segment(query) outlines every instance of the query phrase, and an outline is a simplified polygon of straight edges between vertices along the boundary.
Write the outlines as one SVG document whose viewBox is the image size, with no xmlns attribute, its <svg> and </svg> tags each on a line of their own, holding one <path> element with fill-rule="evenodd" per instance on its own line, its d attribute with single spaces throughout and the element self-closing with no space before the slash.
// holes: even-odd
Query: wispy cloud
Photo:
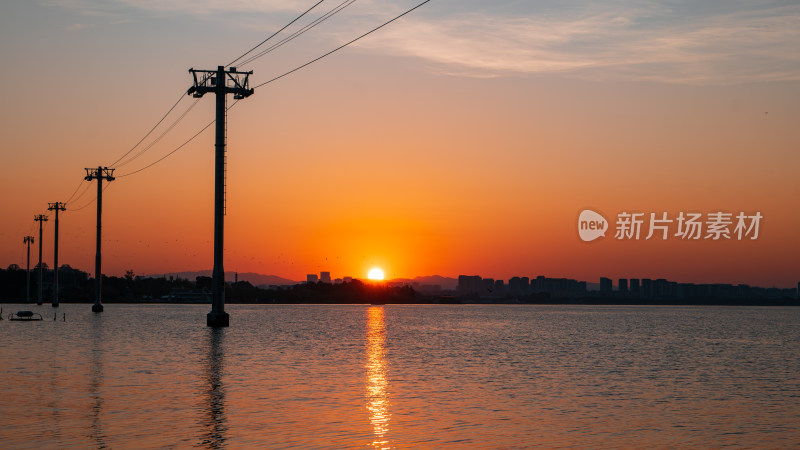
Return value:
<svg viewBox="0 0 800 450">
<path fill-rule="evenodd" d="M 800 80 L 800 5 L 780 7 L 769 11 L 757 10 L 706 16 L 701 21 L 653 20 L 652 11 L 638 11 L 557 17 L 494 17 L 483 14 L 470 14 L 447 19 L 429 20 L 414 17 L 360 43 L 360 47 L 384 52 L 418 57 L 435 63 L 440 71 L 471 76 L 498 76 L 516 73 L 570 73 L 593 78 L 618 77 L 687 83 L 735 83 L 755 81 Z"/>
<path fill-rule="evenodd" d="M 416 57 L 427 61 L 440 73 L 474 77 L 493 77 L 520 74 L 558 73 L 598 79 L 641 79 L 668 82 L 703 84 L 707 83 L 728 84 L 757 81 L 800 80 L 800 3 L 779 0 L 758 3 L 741 0 L 671 1 L 651 0 L 647 1 L 609 0 L 600 4 L 589 0 L 526 2 L 500 1 L 489 3 L 466 0 L 442 0 L 437 7 L 435 2 L 373 35 L 357 44 L 362 49 L 388 54 Z M 94 0 L 49 0 L 79 11 L 84 15 L 113 15 L 124 9 L 170 14 L 186 14 L 233 21 L 249 28 L 269 28 L 281 17 L 290 17 L 313 4 L 308 0 L 230 0 L 223 2 L 204 0 L 116 0 L 109 2 Z M 380 23 L 415 3 L 380 0 L 360 0 L 347 12 L 314 31 L 313 35 L 344 42 Z M 338 2 L 320 5 L 320 11 L 326 11 Z"/>
<path fill-rule="evenodd" d="M 310 6 L 309 0 L 228 0 L 222 1 L 200 0 L 115 0 L 119 3 L 143 10 L 170 12 L 180 12 L 189 14 L 204 15 L 216 13 L 229 13 L 254 12 L 263 13 L 286 12 L 301 12 Z"/>
</svg>

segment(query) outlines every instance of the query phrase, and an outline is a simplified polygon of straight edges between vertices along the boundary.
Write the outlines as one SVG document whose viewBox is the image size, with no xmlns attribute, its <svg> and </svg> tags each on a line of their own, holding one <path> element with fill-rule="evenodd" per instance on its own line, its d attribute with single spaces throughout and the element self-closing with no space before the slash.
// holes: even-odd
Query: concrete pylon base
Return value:
<svg viewBox="0 0 800 450">
<path fill-rule="evenodd" d="M 104 308 L 102 304 L 93 304 L 92 307 L 92 311 L 96 313 L 103 312 Z"/>
<path fill-rule="evenodd" d="M 207 326 L 212 327 L 229 327 L 229 316 L 226 312 L 219 313 L 211 312 L 207 314 Z"/>
</svg>

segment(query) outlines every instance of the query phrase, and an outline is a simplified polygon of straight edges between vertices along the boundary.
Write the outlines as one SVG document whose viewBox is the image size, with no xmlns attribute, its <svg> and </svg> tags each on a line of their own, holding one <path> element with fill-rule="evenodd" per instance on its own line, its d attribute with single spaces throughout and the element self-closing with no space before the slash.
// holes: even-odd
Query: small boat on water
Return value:
<svg viewBox="0 0 800 450">
<path fill-rule="evenodd" d="M 16 313 L 12 313 L 8 315 L 8 320 L 13 321 L 39 321 L 44 320 L 40 313 L 35 313 L 31 311 L 25 311 L 23 310 Z"/>
</svg>

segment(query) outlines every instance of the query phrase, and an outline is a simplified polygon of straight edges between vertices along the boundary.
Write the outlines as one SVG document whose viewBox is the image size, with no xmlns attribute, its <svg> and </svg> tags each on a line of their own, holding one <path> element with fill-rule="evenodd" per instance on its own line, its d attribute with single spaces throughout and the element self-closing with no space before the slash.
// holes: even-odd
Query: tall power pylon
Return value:
<svg viewBox="0 0 800 450">
<path fill-rule="evenodd" d="M 35 216 L 34 219 L 35 221 L 39 222 L 39 243 L 38 266 L 38 292 L 37 305 L 42 305 L 43 299 L 43 285 L 42 248 L 43 226 L 43 222 L 48 221 L 48 216 L 40 214 Z"/>
<path fill-rule="evenodd" d="M 30 246 L 34 241 L 34 236 L 25 236 L 23 242 L 27 245 L 26 282 L 26 303 L 30 303 Z"/>
<path fill-rule="evenodd" d="M 95 273 L 95 301 L 92 307 L 92 312 L 103 312 L 103 307 L 101 297 L 102 280 L 101 263 L 101 225 L 102 203 L 102 180 L 112 181 L 116 178 L 113 175 L 114 169 L 100 166 L 96 168 L 86 168 L 86 175 L 85 180 L 91 181 L 96 179 L 98 181 L 97 190 L 97 221 L 96 244 Z"/>
<path fill-rule="evenodd" d="M 54 288 L 52 304 L 53 307 L 59 307 L 58 286 L 58 266 L 59 232 L 59 211 L 65 211 L 65 203 L 61 202 L 57 202 L 53 203 L 48 203 L 48 210 L 55 210 L 54 246 Z"/>
<path fill-rule="evenodd" d="M 217 70 L 196 70 L 190 67 L 189 71 L 193 76 L 193 86 L 188 89 L 187 94 L 197 98 L 201 97 L 207 93 L 216 93 L 216 126 L 215 149 L 215 195 L 214 218 L 214 262 L 212 276 L 212 287 L 213 295 L 211 312 L 207 314 L 207 325 L 213 327 L 229 326 L 229 316 L 224 310 L 224 292 L 225 282 L 224 278 L 223 255 L 225 200 L 225 162 L 226 156 L 225 151 L 226 139 L 225 135 L 226 125 L 226 94 L 233 94 L 236 100 L 243 99 L 253 94 L 255 89 L 249 88 L 249 76 L 252 72 L 238 72 L 235 67 L 229 67 L 227 72 L 223 66 L 218 66 Z"/>
</svg>

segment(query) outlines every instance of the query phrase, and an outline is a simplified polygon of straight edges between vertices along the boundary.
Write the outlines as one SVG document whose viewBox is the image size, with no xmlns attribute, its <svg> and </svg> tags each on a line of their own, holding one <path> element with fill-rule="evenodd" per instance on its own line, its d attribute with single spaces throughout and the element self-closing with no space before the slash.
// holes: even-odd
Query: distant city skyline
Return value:
<svg viewBox="0 0 800 450">
<path fill-rule="evenodd" d="M 635 294 L 650 292 L 657 292 L 666 288 L 661 286 L 656 288 L 656 284 L 670 284 L 669 289 L 676 289 L 677 284 L 700 286 L 726 286 L 734 288 L 740 286 L 768 289 L 793 290 L 800 294 L 800 281 L 790 286 L 751 285 L 730 280 L 726 282 L 689 282 L 685 280 L 670 280 L 660 277 L 628 278 L 611 279 L 603 276 L 582 280 L 565 277 L 548 277 L 543 275 L 529 276 L 514 276 L 507 278 L 484 277 L 480 275 L 468 275 L 446 276 L 436 274 L 389 278 L 380 281 L 390 285 L 411 285 L 428 293 L 451 290 L 463 293 L 488 292 L 493 291 L 517 295 L 545 291 L 570 293 L 591 291 L 628 293 Z M 272 275 L 249 272 L 225 271 L 225 278 L 227 282 L 239 280 L 247 281 L 257 286 L 284 285 L 307 283 L 322 283 L 337 284 L 349 282 L 355 279 L 370 281 L 366 275 L 361 276 L 343 275 L 324 271 L 306 274 L 303 279 L 295 280 Z M 143 277 L 183 277 L 191 280 L 197 276 L 210 276 L 212 271 L 206 270 L 169 272 L 156 274 L 125 274 Z M 72 267 L 68 264 L 60 264 L 61 270 L 70 273 L 80 269 Z M 42 263 L 45 271 L 51 270 L 47 263 Z M 35 273 L 39 267 L 31 265 L 31 271 Z M 17 270 L 25 270 L 23 266 L 17 264 Z M 45 284 L 52 284 L 52 280 L 45 279 Z"/>
</svg>

